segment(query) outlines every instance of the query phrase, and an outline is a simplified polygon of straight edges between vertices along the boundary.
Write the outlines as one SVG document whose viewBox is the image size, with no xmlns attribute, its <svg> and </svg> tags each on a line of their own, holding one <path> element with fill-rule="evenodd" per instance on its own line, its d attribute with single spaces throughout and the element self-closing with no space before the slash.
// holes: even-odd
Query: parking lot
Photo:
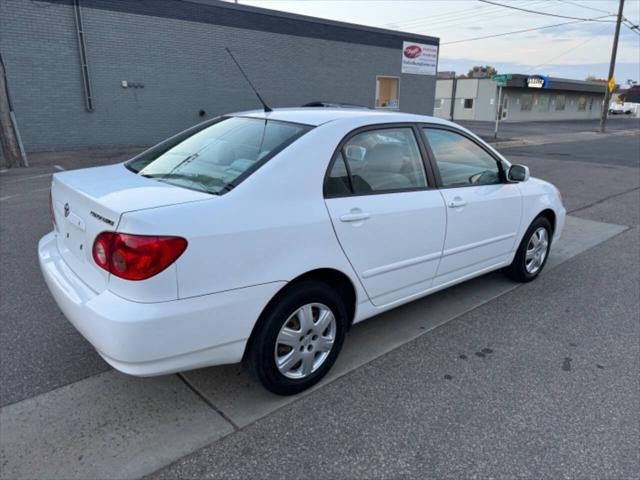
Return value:
<svg viewBox="0 0 640 480">
<path fill-rule="evenodd" d="M 504 124 L 496 147 L 514 163 L 529 165 L 532 175 L 551 181 L 561 190 L 569 216 L 564 237 L 554 248 L 544 274 L 531 284 L 515 284 L 496 272 L 396 309 L 354 327 L 332 372 L 318 387 L 299 397 L 283 398 L 267 393 L 235 365 L 148 379 L 131 378 L 111 370 L 63 317 L 45 287 L 37 265 L 36 243 L 51 227 L 47 202 L 50 175 L 60 170 L 109 163 L 128 158 L 139 148 L 66 154 L 33 154 L 31 168 L 0 172 L 0 378 L 1 478 L 135 478 L 148 475 L 153 478 L 342 477 L 446 477 L 632 478 L 640 471 L 640 216 L 640 123 L 637 119 L 611 118 L 607 135 L 596 133 L 596 122 Z M 492 137 L 492 124 L 466 124 L 484 138 Z"/>
</svg>

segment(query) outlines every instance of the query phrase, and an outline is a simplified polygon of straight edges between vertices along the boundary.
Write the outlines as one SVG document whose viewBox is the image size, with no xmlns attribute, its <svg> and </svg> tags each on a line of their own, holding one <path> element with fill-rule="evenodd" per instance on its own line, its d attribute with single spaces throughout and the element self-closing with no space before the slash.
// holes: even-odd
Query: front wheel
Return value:
<svg viewBox="0 0 640 480">
<path fill-rule="evenodd" d="M 533 280 L 540 274 L 546 263 L 551 245 L 552 229 L 550 221 L 543 217 L 538 217 L 533 222 L 525 234 L 512 263 L 505 270 L 506 274 L 515 281 L 522 282 L 528 282 Z"/>
<path fill-rule="evenodd" d="M 281 395 L 290 395 L 298 393 L 317 383 L 329 370 L 335 361 L 343 343 L 347 325 L 347 314 L 342 299 L 328 284 L 316 281 L 305 281 L 289 286 L 264 312 L 249 343 L 245 363 L 249 370 L 268 390 Z"/>
</svg>

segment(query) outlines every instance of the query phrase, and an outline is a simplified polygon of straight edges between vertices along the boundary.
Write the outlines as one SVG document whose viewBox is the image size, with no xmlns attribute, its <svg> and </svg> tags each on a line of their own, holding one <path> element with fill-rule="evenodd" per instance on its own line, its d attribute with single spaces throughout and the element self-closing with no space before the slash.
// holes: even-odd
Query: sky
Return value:
<svg viewBox="0 0 640 480">
<path fill-rule="evenodd" d="M 553 76 L 583 80 L 590 74 L 605 79 L 608 74 L 618 0 L 490 0 L 515 7 L 572 17 L 591 18 L 614 14 L 597 22 L 584 22 L 488 39 L 457 42 L 483 36 L 569 22 L 573 20 L 523 12 L 473 0 L 238 0 L 242 4 L 407 32 L 440 37 L 439 71 L 451 70 L 464 74 L 475 65 L 492 65 L 503 73 L 539 73 Z M 624 83 L 629 79 L 640 81 L 640 34 L 622 25 L 615 72 L 616 83 Z M 635 25 L 640 24 L 640 0 L 625 0 L 624 16 Z"/>
</svg>

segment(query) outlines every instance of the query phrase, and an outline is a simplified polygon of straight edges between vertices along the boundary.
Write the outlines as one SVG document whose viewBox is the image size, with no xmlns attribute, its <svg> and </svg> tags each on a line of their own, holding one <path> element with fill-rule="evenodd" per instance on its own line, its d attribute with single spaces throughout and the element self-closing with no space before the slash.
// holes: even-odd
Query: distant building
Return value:
<svg viewBox="0 0 640 480">
<path fill-rule="evenodd" d="M 457 72 L 453 71 L 438 71 L 437 74 L 437 79 L 451 79 L 455 78 Z"/>
<path fill-rule="evenodd" d="M 538 75 L 513 74 L 504 87 L 502 93 L 502 120 L 508 122 L 581 119 L 594 119 L 599 117 L 606 87 L 601 83 L 549 77 Z M 437 79 L 434 110 L 434 115 L 445 119 L 464 120 L 495 121 L 497 112 L 498 84 L 490 78 L 468 78 L 466 79 Z"/>
<path fill-rule="evenodd" d="M 640 86 L 632 86 L 626 90 L 620 91 L 619 95 L 618 95 L 622 102 L 627 103 L 631 103 L 640 104 Z"/>
</svg>

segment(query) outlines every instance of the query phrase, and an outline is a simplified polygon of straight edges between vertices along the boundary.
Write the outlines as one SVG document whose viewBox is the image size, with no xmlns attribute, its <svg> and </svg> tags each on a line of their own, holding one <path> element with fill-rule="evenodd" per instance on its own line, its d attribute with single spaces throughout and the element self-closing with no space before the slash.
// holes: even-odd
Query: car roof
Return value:
<svg viewBox="0 0 640 480">
<path fill-rule="evenodd" d="M 363 126 L 372 123 L 415 122 L 449 125 L 454 125 L 450 122 L 436 117 L 406 113 L 380 110 L 349 108 L 336 108 L 300 107 L 298 108 L 277 108 L 270 112 L 266 112 L 262 110 L 255 110 L 235 113 L 231 116 L 238 116 L 283 121 L 316 126 L 339 120 L 352 119 L 360 119 Z"/>
</svg>

